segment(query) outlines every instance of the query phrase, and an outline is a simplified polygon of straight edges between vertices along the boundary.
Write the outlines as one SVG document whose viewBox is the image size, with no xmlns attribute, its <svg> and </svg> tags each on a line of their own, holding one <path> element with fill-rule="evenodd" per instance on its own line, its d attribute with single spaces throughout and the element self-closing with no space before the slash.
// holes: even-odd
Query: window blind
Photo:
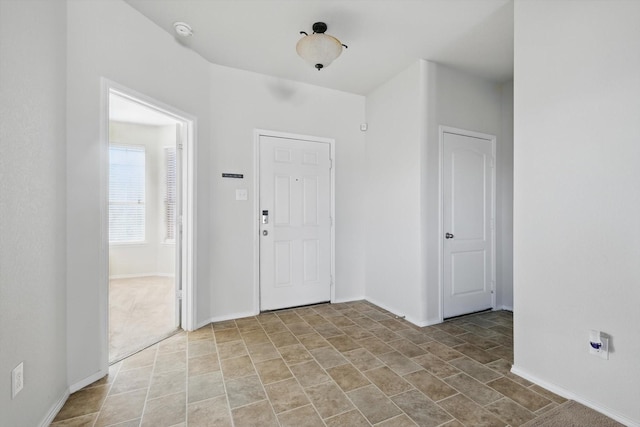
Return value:
<svg viewBox="0 0 640 427">
<path fill-rule="evenodd" d="M 166 147 L 165 152 L 166 181 L 165 190 L 165 222 L 166 226 L 165 231 L 165 241 L 175 241 L 176 217 L 177 184 L 176 175 L 176 147 Z"/>
<path fill-rule="evenodd" d="M 145 236 L 145 147 L 118 145 L 111 144 L 109 149 L 109 243 L 127 243 L 144 242 Z"/>
</svg>

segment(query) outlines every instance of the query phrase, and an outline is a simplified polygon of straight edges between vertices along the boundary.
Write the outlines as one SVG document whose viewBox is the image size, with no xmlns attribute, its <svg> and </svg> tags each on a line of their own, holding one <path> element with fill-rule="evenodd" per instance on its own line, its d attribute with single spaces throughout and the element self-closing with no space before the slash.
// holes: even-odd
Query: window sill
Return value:
<svg viewBox="0 0 640 427">
<path fill-rule="evenodd" d="M 121 242 L 109 243 L 110 248 L 111 247 L 129 247 L 140 246 L 144 246 L 148 245 L 148 241 L 143 241 L 141 242 Z"/>
</svg>

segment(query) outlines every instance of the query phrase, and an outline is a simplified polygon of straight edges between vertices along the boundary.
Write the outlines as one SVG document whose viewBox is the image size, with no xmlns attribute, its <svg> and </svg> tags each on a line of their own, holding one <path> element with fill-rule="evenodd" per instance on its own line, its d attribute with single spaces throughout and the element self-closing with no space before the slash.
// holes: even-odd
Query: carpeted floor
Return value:
<svg viewBox="0 0 640 427">
<path fill-rule="evenodd" d="M 522 427 L 585 427 L 589 426 L 598 427 L 624 427 L 623 425 L 581 404 L 574 401 L 568 401 L 543 415 L 523 425 Z"/>
<path fill-rule="evenodd" d="M 173 277 L 149 276 L 143 277 L 110 280 L 109 289 L 109 362 L 114 363 L 167 337 L 176 331 L 175 318 L 175 284 Z"/>
</svg>

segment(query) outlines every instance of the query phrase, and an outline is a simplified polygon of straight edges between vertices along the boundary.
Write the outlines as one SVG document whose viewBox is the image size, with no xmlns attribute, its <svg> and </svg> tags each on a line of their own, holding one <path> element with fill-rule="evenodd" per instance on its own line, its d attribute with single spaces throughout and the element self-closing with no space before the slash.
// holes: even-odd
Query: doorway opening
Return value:
<svg viewBox="0 0 640 427">
<path fill-rule="evenodd" d="M 109 118 L 108 123 L 107 188 L 108 198 L 106 210 L 108 235 L 108 289 L 107 293 L 108 317 L 108 363 L 113 364 L 179 331 L 190 327 L 192 313 L 187 298 L 191 296 L 191 283 L 192 261 L 190 236 L 184 233 L 186 226 L 191 230 L 190 216 L 193 192 L 193 180 L 188 147 L 192 148 L 193 122 L 178 115 L 155 103 L 120 88 L 110 87 L 108 91 Z"/>
</svg>

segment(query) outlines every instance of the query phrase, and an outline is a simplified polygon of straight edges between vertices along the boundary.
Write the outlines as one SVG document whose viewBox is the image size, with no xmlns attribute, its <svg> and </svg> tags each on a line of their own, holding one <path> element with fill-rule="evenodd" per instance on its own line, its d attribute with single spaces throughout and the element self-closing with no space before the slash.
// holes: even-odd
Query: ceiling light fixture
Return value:
<svg viewBox="0 0 640 427">
<path fill-rule="evenodd" d="M 193 32 L 192 29 L 187 23 L 183 22 L 175 22 L 173 25 L 176 33 L 180 36 L 183 37 L 188 37 L 192 36 Z"/>
<path fill-rule="evenodd" d="M 299 33 L 305 35 L 298 42 L 296 46 L 296 50 L 299 56 L 312 65 L 318 70 L 320 70 L 326 67 L 341 54 L 343 47 L 348 48 L 335 37 L 325 34 L 328 26 L 323 22 L 317 22 L 313 24 L 313 34 L 310 35 L 303 31 Z"/>
</svg>

